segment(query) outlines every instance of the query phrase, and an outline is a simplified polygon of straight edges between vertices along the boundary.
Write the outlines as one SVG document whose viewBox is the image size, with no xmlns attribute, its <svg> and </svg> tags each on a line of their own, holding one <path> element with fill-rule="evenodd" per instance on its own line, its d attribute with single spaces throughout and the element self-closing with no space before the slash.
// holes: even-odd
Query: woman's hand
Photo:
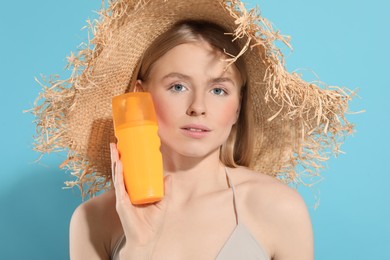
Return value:
<svg viewBox="0 0 390 260">
<path fill-rule="evenodd" d="M 131 202 L 127 192 L 126 193 L 123 177 L 123 169 L 121 160 L 119 159 L 119 155 L 116 144 L 111 143 L 110 146 L 111 151 L 112 173 L 116 197 L 116 210 L 120 218 L 126 239 L 126 244 L 121 254 L 126 255 L 126 259 L 148 259 L 151 255 L 155 244 L 161 231 L 169 197 L 167 191 L 170 191 L 170 184 L 171 180 L 170 176 L 165 177 L 165 193 L 164 198 L 160 201 L 152 204 L 138 205 L 133 205 Z"/>
</svg>

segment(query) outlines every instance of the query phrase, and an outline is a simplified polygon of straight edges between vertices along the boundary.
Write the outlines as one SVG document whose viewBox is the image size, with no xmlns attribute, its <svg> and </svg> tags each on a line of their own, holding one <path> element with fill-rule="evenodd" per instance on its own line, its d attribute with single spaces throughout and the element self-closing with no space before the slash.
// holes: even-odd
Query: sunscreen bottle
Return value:
<svg viewBox="0 0 390 260">
<path fill-rule="evenodd" d="M 156 202 L 162 199 L 164 195 L 163 173 L 162 156 L 160 150 L 160 140 L 157 132 L 158 130 L 157 120 L 151 95 L 147 92 L 132 92 L 113 97 L 112 102 L 112 107 L 115 135 L 118 141 L 118 148 L 123 166 L 124 183 L 132 204 L 143 204 Z"/>
</svg>

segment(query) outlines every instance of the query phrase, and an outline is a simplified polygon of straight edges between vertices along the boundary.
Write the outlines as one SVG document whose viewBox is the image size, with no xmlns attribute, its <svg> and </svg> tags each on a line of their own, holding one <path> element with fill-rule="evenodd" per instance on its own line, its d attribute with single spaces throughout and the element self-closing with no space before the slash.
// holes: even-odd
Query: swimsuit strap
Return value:
<svg viewBox="0 0 390 260">
<path fill-rule="evenodd" d="M 229 175 L 227 167 L 225 167 L 225 171 L 227 178 L 229 186 L 230 187 L 232 188 L 233 194 L 233 202 L 234 210 L 236 218 L 236 223 L 238 226 L 239 220 L 239 219 L 237 207 L 236 202 L 236 194 L 234 185 Z"/>
</svg>

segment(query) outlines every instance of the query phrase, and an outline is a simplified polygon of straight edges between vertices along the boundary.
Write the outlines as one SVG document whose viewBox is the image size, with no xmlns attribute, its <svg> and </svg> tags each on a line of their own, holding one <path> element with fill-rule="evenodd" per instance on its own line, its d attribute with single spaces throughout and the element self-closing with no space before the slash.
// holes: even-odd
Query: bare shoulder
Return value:
<svg viewBox="0 0 390 260">
<path fill-rule="evenodd" d="M 313 242 L 311 222 L 309 214 L 305 203 L 303 199 L 297 191 L 273 177 L 253 171 L 243 167 L 231 169 L 231 175 L 236 187 L 237 193 L 242 206 L 243 215 L 260 238 L 264 240 L 270 252 L 274 259 L 313 259 Z M 267 233 L 266 238 L 263 233 Z"/>
<path fill-rule="evenodd" d="M 113 244 L 121 234 L 121 226 L 120 221 L 115 209 L 115 193 L 112 191 L 108 191 L 87 201 L 79 205 L 75 210 L 72 216 L 70 224 L 70 253 L 71 259 L 109 259 L 110 254 Z"/>
<path fill-rule="evenodd" d="M 297 191 L 273 177 L 268 175 L 253 171 L 247 168 L 239 167 L 240 168 L 231 169 L 233 179 L 238 191 L 245 197 L 249 207 L 254 205 L 253 209 L 259 206 L 265 206 L 271 214 L 286 213 L 290 211 L 299 212 L 301 209 L 306 214 L 306 206 L 304 201 Z"/>
</svg>

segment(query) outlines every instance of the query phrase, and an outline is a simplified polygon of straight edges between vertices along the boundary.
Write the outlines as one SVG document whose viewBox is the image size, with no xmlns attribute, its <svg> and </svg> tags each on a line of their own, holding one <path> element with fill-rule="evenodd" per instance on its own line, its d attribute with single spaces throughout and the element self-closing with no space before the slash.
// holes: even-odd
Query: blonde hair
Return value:
<svg viewBox="0 0 390 260">
<path fill-rule="evenodd" d="M 205 41 L 217 50 L 230 55 L 236 56 L 241 49 L 235 43 L 230 35 L 225 34 L 225 30 L 221 27 L 212 23 L 204 21 L 183 21 L 174 25 L 171 29 L 157 37 L 157 38 L 149 47 L 145 52 L 140 63 L 137 78 L 143 81 L 147 81 L 154 63 L 167 52 L 176 46 L 181 44 L 193 42 Z M 245 64 L 242 57 L 239 57 L 234 63 L 240 74 L 242 82 L 241 91 L 241 107 L 237 122 L 233 126 L 229 135 L 225 143 L 220 147 L 220 159 L 223 164 L 230 167 L 245 166 L 250 166 L 253 152 L 253 131 L 252 116 L 248 93 L 247 78 L 247 74 Z"/>
</svg>

